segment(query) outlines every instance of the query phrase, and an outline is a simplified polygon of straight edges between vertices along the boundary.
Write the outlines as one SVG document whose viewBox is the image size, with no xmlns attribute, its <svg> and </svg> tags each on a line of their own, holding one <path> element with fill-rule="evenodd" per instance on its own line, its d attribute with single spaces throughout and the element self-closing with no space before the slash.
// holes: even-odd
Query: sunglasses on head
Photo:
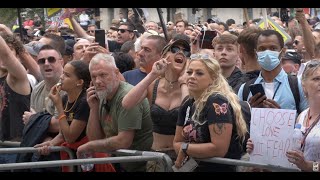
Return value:
<svg viewBox="0 0 320 180">
<path fill-rule="evenodd" d="M 51 62 L 51 64 L 56 62 L 56 58 L 52 56 L 48 56 L 50 57 L 38 59 L 37 63 L 40 65 L 45 64 L 45 62 L 47 59 L 50 64 Z"/>
<path fill-rule="evenodd" d="M 125 33 L 126 31 L 130 32 L 134 32 L 133 31 L 126 29 L 118 29 L 117 33 L 118 32 L 120 31 L 120 33 Z"/>
<path fill-rule="evenodd" d="M 170 51 L 173 53 L 178 53 L 180 51 L 184 52 L 183 53 L 186 57 L 190 57 L 191 53 L 189 49 L 180 49 L 179 47 L 173 46 L 170 48 Z"/>
<path fill-rule="evenodd" d="M 318 60 L 310 60 L 307 64 L 306 68 L 312 68 L 320 66 L 320 61 Z"/>
<path fill-rule="evenodd" d="M 207 54 L 192 54 L 190 57 L 191 60 L 199 59 L 206 60 L 204 59 L 209 59 L 209 55 Z"/>
<path fill-rule="evenodd" d="M 299 41 L 298 40 L 294 40 L 293 43 L 297 45 L 299 44 Z"/>
</svg>

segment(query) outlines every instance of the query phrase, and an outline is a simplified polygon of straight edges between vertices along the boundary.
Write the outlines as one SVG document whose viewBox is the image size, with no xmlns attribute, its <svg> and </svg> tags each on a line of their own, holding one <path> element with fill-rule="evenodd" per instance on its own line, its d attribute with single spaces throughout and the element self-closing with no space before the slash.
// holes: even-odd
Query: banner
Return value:
<svg viewBox="0 0 320 180">
<path fill-rule="evenodd" d="M 47 14 L 48 18 L 50 18 L 60 12 L 61 12 L 62 8 L 47 8 Z"/>
</svg>

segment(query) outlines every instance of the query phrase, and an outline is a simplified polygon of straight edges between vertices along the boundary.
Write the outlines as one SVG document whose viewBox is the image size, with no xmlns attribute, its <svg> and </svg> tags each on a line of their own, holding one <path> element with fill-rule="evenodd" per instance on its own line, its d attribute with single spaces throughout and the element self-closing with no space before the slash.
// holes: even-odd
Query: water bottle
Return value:
<svg viewBox="0 0 320 180">
<path fill-rule="evenodd" d="M 89 172 L 93 170 L 94 166 L 94 164 L 81 164 L 81 168 L 83 172 Z M 93 158 L 92 154 L 90 153 L 82 153 L 80 157 L 79 157 L 80 159 Z"/>
<path fill-rule="evenodd" d="M 292 146 L 291 150 L 301 150 L 301 146 L 303 135 L 301 131 L 301 124 L 296 124 L 294 130 L 294 131 L 292 135 Z"/>
</svg>

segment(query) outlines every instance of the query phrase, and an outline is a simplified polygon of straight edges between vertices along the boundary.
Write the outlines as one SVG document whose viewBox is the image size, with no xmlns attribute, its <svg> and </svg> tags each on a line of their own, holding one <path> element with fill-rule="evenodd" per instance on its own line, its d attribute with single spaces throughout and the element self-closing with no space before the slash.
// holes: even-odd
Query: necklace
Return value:
<svg viewBox="0 0 320 180">
<path fill-rule="evenodd" d="M 306 123 L 306 127 L 309 128 L 311 119 L 312 119 L 312 116 L 310 114 L 310 108 L 308 111 L 308 118 Z"/>
<path fill-rule="evenodd" d="M 70 112 L 72 110 L 76 103 L 79 97 L 82 92 L 83 91 L 81 91 L 74 102 L 72 106 L 67 110 L 67 108 L 69 104 L 68 100 L 67 99 L 66 105 L 64 111 L 65 112 Z"/>
<path fill-rule="evenodd" d="M 166 77 L 164 77 L 167 82 L 169 83 L 169 86 L 172 90 L 173 88 L 174 83 L 178 82 L 178 80 L 173 81 L 169 81 Z"/>
</svg>

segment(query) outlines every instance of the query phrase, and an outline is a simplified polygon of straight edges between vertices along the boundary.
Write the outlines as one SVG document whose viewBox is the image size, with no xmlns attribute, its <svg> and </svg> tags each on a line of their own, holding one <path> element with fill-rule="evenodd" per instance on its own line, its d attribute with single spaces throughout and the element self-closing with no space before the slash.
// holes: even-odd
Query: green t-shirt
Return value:
<svg viewBox="0 0 320 180">
<path fill-rule="evenodd" d="M 130 130 L 134 129 L 135 131 L 133 142 L 129 149 L 143 151 L 150 151 L 152 144 L 153 140 L 152 131 L 152 123 L 150 113 L 150 107 L 148 102 L 146 98 L 140 103 L 136 106 L 128 110 L 122 107 L 122 100 L 124 96 L 128 93 L 133 86 L 125 82 L 120 82 L 120 84 L 116 94 L 114 96 L 108 103 L 108 105 L 110 108 L 108 116 L 105 106 L 106 100 L 100 101 L 100 122 L 106 136 L 109 137 L 115 136 L 121 131 Z M 140 163 L 134 162 L 132 163 L 122 163 L 121 166 L 127 171 L 145 171 L 145 162 Z"/>
</svg>

